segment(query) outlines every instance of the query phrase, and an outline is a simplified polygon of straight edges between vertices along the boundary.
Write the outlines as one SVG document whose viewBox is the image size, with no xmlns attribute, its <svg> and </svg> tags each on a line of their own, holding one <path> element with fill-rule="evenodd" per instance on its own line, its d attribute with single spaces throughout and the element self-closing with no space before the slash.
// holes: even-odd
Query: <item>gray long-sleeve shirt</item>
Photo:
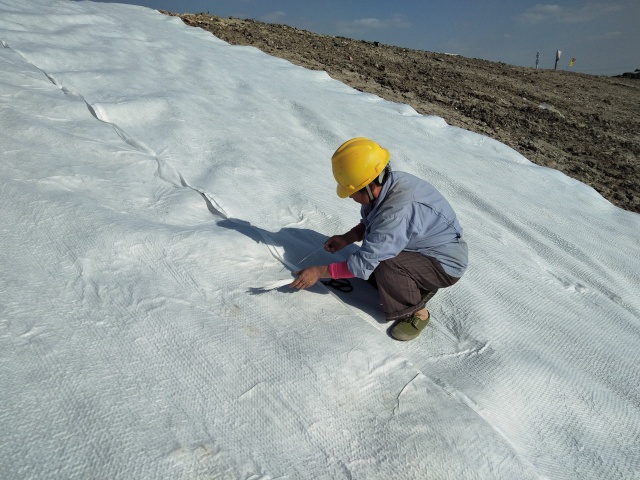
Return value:
<svg viewBox="0 0 640 480">
<path fill-rule="evenodd" d="M 361 248 L 349 257 L 347 261 L 348 268 L 356 277 L 367 279 L 381 261 L 397 256 L 401 251 L 417 252 L 438 260 L 447 274 L 460 278 L 466 270 L 468 262 L 468 247 L 462 237 L 463 231 L 452 207 L 439 191 L 429 183 L 410 174 L 402 172 L 392 172 L 382 187 L 379 197 L 373 205 L 364 205 L 361 210 L 362 222 L 365 226 L 365 233 Z"/>
</svg>

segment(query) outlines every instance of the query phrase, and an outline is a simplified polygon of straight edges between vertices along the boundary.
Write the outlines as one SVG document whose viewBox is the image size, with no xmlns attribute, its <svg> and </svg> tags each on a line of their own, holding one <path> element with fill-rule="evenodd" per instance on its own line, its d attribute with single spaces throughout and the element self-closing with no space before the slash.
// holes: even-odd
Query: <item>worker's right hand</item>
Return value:
<svg viewBox="0 0 640 480">
<path fill-rule="evenodd" d="M 329 253 L 334 253 L 346 247 L 349 243 L 345 236 L 346 235 L 336 235 L 331 237 L 325 242 L 324 247 Z"/>
</svg>

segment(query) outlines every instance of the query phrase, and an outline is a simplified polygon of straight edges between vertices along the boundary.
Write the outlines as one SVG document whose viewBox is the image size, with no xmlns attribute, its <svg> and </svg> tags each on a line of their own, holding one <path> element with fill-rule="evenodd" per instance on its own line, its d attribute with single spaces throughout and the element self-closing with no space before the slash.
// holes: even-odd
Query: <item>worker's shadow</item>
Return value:
<svg viewBox="0 0 640 480">
<path fill-rule="evenodd" d="M 338 252 L 331 254 L 323 248 L 324 244 L 329 237 L 309 229 L 284 227 L 277 232 L 270 232 L 255 226 L 246 221 L 237 219 L 223 219 L 216 224 L 222 227 L 232 229 L 247 236 L 257 243 L 264 244 L 268 247 L 272 255 L 292 271 L 315 265 L 325 265 L 344 261 L 352 253 L 357 250 L 357 246 L 351 245 Z M 349 282 L 353 288 L 341 290 L 327 286 L 320 282 L 306 290 L 309 292 L 326 295 L 332 293 L 346 304 L 363 311 L 381 323 L 385 323 L 381 307 L 378 293 L 374 287 L 366 281 L 358 278 L 350 278 Z M 299 290 L 286 285 L 278 288 L 278 291 L 285 293 L 295 293 Z M 255 287 L 248 290 L 252 294 L 261 294 L 270 290 Z M 296 277 L 292 273 L 291 282 Z"/>
</svg>

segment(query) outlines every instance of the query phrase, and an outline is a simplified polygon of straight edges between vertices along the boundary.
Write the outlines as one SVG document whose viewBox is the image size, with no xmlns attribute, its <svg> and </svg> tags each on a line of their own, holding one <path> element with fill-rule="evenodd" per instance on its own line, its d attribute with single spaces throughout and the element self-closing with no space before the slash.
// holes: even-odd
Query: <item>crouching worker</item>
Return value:
<svg viewBox="0 0 640 480">
<path fill-rule="evenodd" d="M 341 145 L 332 156 L 333 174 L 337 182 L 337 193 L 340 198 L 349 197 L 361 205 L 361 222 L 347 233 L 329 238 L 324 246 L 327 251 L 334 253 L 355 242 L 363 241 L 361 247 L 344 262 L 321 266 L 311 266 L 296 273 L 297 277 L 289 286 L 300 289 L 311 287 L 321 278 L 342 279 L 356 277 L 368 280 L 377 287 L 387 321 L 395 321 L 390 332 L 393 338 L 404 341 L 415 339 L 428 324 L 429 314 L 425 304 L 438 290 L 455 284 L 465 272 L 467 265 L 467 245 L 462 237 L 463 231 L 450 204 L 432 185 L 408 173 L 391 171 L 389 163 L 390 152 L 367 138 L 354 138 Z"/>
</svg>

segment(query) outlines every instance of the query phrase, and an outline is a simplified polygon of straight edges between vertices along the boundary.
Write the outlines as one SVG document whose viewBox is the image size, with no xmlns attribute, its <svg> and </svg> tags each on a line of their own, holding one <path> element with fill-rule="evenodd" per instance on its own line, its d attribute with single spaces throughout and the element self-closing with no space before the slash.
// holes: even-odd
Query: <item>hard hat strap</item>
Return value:
<svg viewBox="0 0 640 480">
<path fill-rule="evenodd" d="M 370 202 L 372 203 L 376 200 L 375 199 L 373 195 L 369 185 L 368 184 L 365 188 Z"/>
</svg>

